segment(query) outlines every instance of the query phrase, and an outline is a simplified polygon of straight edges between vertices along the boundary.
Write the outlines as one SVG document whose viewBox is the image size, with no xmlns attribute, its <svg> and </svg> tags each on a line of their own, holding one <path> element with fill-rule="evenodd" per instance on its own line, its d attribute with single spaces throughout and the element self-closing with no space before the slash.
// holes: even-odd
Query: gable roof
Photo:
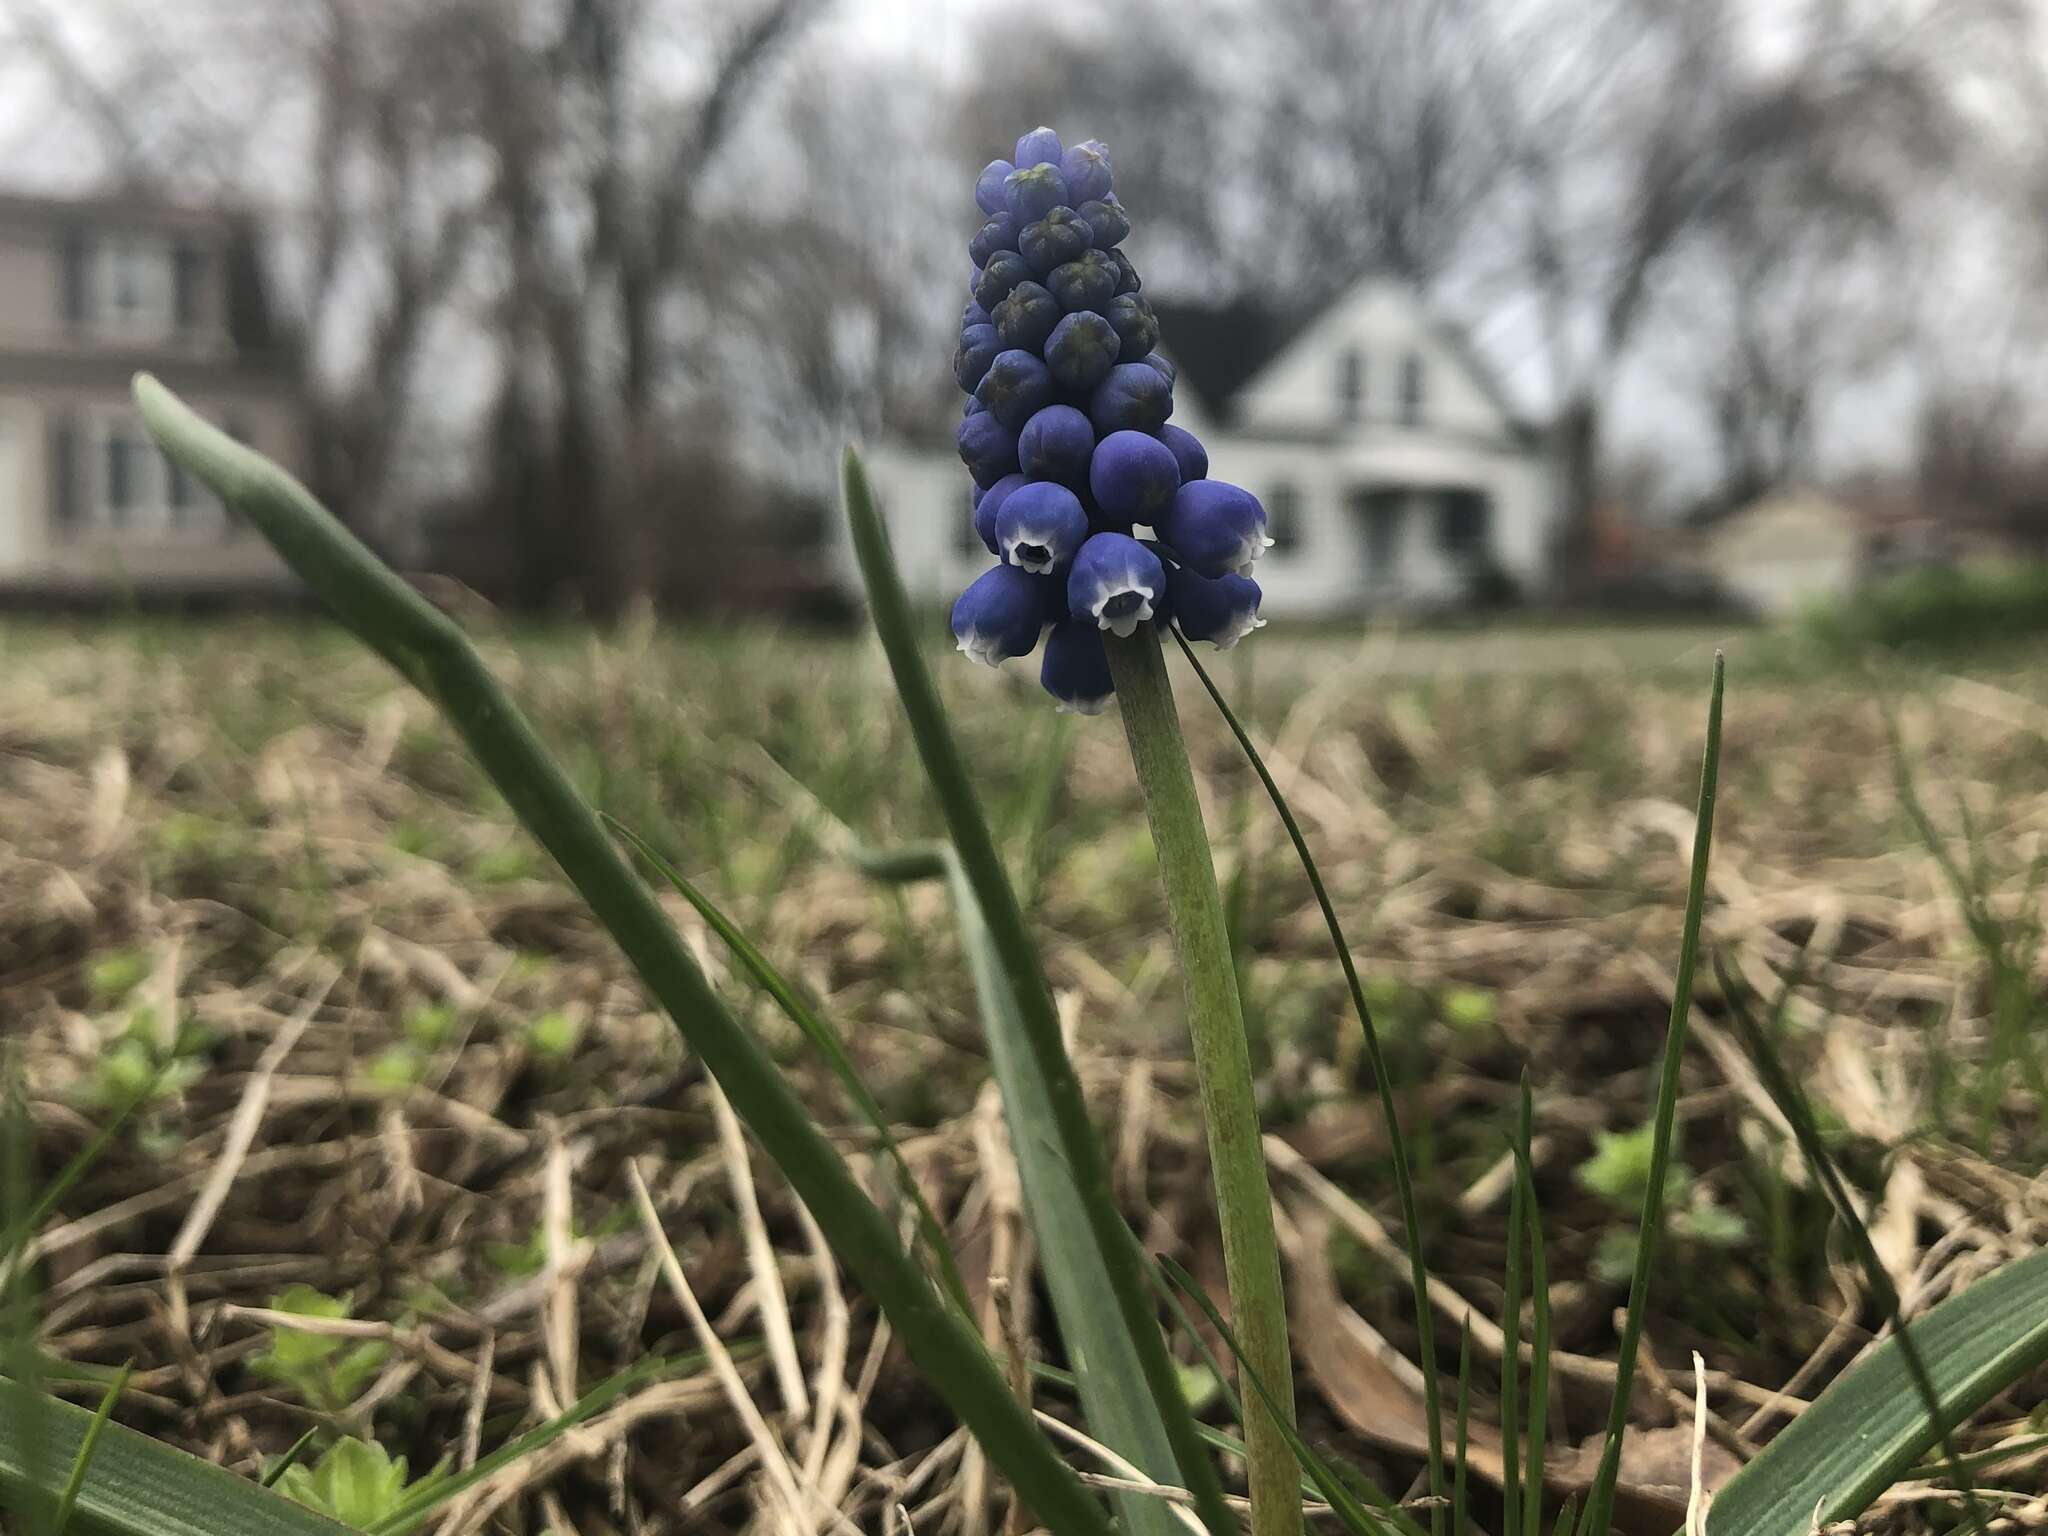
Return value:
<svg viewBox="0 0 2048 1536">
<path fill-rule="evenodd" d="M 1236 397 L 1260 372 L 1367 281 L 1388 282 L 1400 287 L 1415 311 L 1419 323 L 1446 348 L 1499 413 L 1509 436 L 1531 444 L 1542 437 L 1542 428 L 1523 417 L 1463 328 L 1442 318 L 1407 285 L 1377 269 L 1342 287 L 1325 304 L 1282 308 L 1240 298 L 1222 306 L 1154 298 L 1151 304 L 1160 326 L 1160 349 L 1175 361 L 1181 381 L 1191 387 L 1204 410 L 1219 420 L 1229 420 Z"/>
<path fill-rule="evenodd" d="M 116 187 L 68 195 L 44 192 L 0 190 L 0 224 L 55 228 L 73 225 L 114 225 L 120 227 L 233 238 L 252 222 L 246 209 L 232 205 L 205 206 L 179 202 L 145 189 Z"/>
<path fill-rule="evenodd" d="M 1289 314 L 1244 298 L 1222 305 L 1156 299 L 1151 304 L 1160 327 L 1160 349 L 1176 363 L 1179 384 L 1192 390 L 1206 413 L 1220 420 L 1228 418 L 1231 402 L 1251 379 L 1290 345 L 1323 310 L 1305 307 Z"/>
</svg>

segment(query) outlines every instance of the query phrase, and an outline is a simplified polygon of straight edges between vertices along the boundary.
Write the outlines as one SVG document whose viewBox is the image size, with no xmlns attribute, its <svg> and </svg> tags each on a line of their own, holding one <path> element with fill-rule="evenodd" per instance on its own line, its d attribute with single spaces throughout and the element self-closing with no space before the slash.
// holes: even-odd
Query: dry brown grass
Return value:
<svg viewBox="0 0 2048 1536">
<path fill-rule="evenodd" d="M 722 1130 L 721 1105 L 586 914 L 513 828 L 422 702 L 332 634 L 242 623 L 197 630 L 0 631 L 0 1014 L 26 1060 L 40 1159 L 52 1168 L 91 1136 L 114 1062 L 198 1031 L 181 1091 L 153 1105 L 41 1232 L 48 1351 L 69 1361 L 137 1364 L 123 1419 L 244 1471 L 316 1422 L 375 1436 L 419 1465 L 472 1458 L 643 1354 L 745 1339 L 759 1346 L 641 1391 L 461 1504 L 442 1530 L 634 1532 L 768 1528 L 986 1532 L 1005 1517 L 1001 1492 L 840 1275 L 769 1165 Z M 1554 1483 L 1570 1487 L 1603 1408 L 1620 1294 L 1600 1266 L 1627 1218 L 1577 1179 L 1600 1134 L 1645 1118 L 1678 934 L 1705 669 L 1612 664 L 1596 672 L 1467 676 L 1330 641 L 1273 645 L 1220 679 L 1243 693 L 1367 966 L 1418 1146 L 1440 1341 L 1472 1317 L 1477 1420 L 1495 1421 L 1505 1193 L 1501 1150 L 1519 1072 L 1532 1071 L 1559 1348 Z M 592 794 L 700 876 L 839 1023 L 952 1232 L 992 1333 L 1057 1360 L 978 1043 L 972 998 L 938 892 L 873 888 L 842 857 L 849 837 L 884 846 L 934 826 L 878 664 L 848 641 L 640 636 L 615 645 L 562 636 L 496 651 Z M 1735 668 L 1706 941 L 1728 971 L 1768 1001 L 1803 946 L 1810 980 L 1788 1005 L 1786 1048 L 1828 1121 L 1910 1313 L 2040 1243 L 2048 1229 L 2034 1040 L 1998 1036 L 1999 1003 L 1959 902 L 1901 810 L 1884 722 L 1866 679 Z M 1413 1345 L 1380 1126 L 1326 937 L 1255 785 L 1190 693 L 1191 741 L 1238 918 L 1303 1333 L 1309 1427 L 1399 1493 L 1416 1474 Z M 1031 693 L 957 668 L 942 675 L 1032 905 L 1139 1231 L 1204 1275 L 1217 1267 L 1200 1142 L 1144 835 L 1116 731 L 1055 727 Z M 1710 1434 L 1730 1466 L 1854 1358 L 1878 1318 L 1732 1036 L 1709 969 L 1680 1111 L 1690 1201 L 1744 1228 L 1719 1245 L 1704 1218 L 1659 1270 L 1635 1419 L 1648 1433 L 1627 1475 L 1657 1522 L 1688 1476 L 1693 1349 L 1705 1355 Z M 2048 855 L 2048 707 L 2024 675 L 1887 677 L 1930 812 L 1976 885 L 2040 998 L 2040 872 Z M 254 1372 L 278 1291 L 301 1281 L 354 1303 L 343 1332 L 390 1346 L 366 1391 L 331 1414 Z M 869 1141 L 783 1019 L 745 1004 L 849 1149 Z M 1993 1406 L 1970 1443 L 2004 1436 L 2041 1398 L 2038 1382 Z M 2040 1520 L 2040 1470 L 2001 1471 L 2021 1523 Z M 681 905 L 675 919 L 736 999 L 748 995 Z M 676 1263 L 640 1217 L 640 1178 Z M 1912 1525 L 1928 1507 L 1904 1497 L 1883 1518 Z"/>
</svg>

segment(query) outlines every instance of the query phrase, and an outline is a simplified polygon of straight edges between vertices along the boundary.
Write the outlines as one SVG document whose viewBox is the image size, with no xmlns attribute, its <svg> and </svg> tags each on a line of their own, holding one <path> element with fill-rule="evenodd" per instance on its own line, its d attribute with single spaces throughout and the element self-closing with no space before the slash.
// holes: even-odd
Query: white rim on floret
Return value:
<svg viewBox="0 0 2048 1536">
<path fill-rule="evenodd" d="M 1217 650 L 1227 650 L 1233 647 L 1248 634 L 1266 625 L 1267 621 L 1258 615 L 1255 609 L 1247 609 L 1242 613 L 1234 616 L 1227 625 L 1209 638 Z"/>
<path fill-rule="evenodd" d="M 983 632 L 976 628 L 971 628 L 957 637 L 957 649 L 972 660 L 995 669 L 1011 657 L 1003 648 L 1003 637 L 1000 631 Z"/>
<path fill-rule="evenodd" d="M 1087 716 L 1096 716 L 1104 711 L 1112 695 L 1105 694 L 1097 697 L 1057 700 L 1055 708 L 1057 713 L 1069 713 Z"/>
<path fill-rule="evenodd" d="M 1247 535 L 1240 547 L 1236 571 L 1241 576 L 1250 577 L 1254 574 L 1256 561 L 1276 541 L 1262 532 L 1254 532 Z"/>
<path fill-rule="evenodd" d="M 1135 632 L 1138 626 L 1153 617 L 1156 593 L 1153 587 L 1140 583 L 1126 575 L 1120 578 L 1105 578 L 1085 607 L 1090 616 L 1097 620 L 1099 628 L 1112 632 L 1120 638 L 1127 638 Z M 1114 617 L 1105 614 L 1103 610 L 1112 599 L 1127 594 L 1135 594 L 1142 598 L 1137 608 L 1130 613 Z"/>
<path fill-rule="evenodd" d="M 1012 537 L 1001 541 L 1003 557 L 1006 561 L 1032 574 L 1049 574 L 1056 564 L 1055 547 L 1059 530 L 1048 528 L 1019 528 Z M 1035 544 L 1048 552 L 1044 561 L 1028 560 L 1017 556 L 1016 551 L 1019 545 Z"/>
</svg>

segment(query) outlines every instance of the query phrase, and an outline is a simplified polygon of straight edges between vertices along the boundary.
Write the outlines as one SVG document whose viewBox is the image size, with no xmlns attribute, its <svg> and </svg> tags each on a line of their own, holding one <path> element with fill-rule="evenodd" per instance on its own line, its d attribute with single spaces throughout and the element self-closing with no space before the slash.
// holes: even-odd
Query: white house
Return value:
<svg viewBox="0 0 2048 1536">
<path fill-rule="evenodd" d="M 1242 484 L 1263 499 L 1274 544 L 1256 568 L 1268 614 L 1336 614 L 1459 604 L 1506 585 L 1526 595 L 1546 587 L 1559 508 L 1553 463 L 1541 438 L 1520 422 L 1465 345 L 1401 282 L 1377 276 L 1361 281 L 1325 310 L 1289 320 L 1244 304 L 1212 309 L 1156 300 L 1164 350 L 1180 369 L 1173 421 L 1197 434 L 1209 451 L 1212 477 Z M 924 442 L 889 441 L 871 450 L 868 461 L 907 586 L 918 598 L 947 602 L 990 562 L 970 522 L 972 486 L 948 438 Z"/>
<path fill-rule="evenodd" d="M 128 380 L 137 368 L 149 368 L 232 434 L 291 466 L 303 457 L 306 413 L 270 325 L 248 222 L 221 211 L 186 209 L 131 194 L 79 200 L 0 195 L 0 594 L 119 595 L 149 592 L 214 593 L 285 588 L 291 575 L 265 542 L 155 448 L 132 404 Z"/>
</svg>

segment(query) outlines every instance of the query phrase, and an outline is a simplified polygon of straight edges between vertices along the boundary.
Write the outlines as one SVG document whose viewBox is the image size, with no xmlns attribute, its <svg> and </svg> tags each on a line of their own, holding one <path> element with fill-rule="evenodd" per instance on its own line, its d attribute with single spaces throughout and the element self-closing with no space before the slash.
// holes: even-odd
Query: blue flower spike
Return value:
<svg viewBox="0 0 2048 1536">
<path fill-rule="evenodd" d="M 1035 574 L 1048 574 L 1070 562 L 1090 535 L 1087 515 L 1074 491 L 1050 481 L 1033 481 L 1011 492 L 1003 501 L 995 519 L 999 555 L 1005 562 Z"/>
<path fill-rule="evenodd" d="M 965 417 L 960 424 L 957 438 L 959 454 L 978 487 L 989 488 L 1003 477 L 1019 471 L 1017 435 L 1001 423 L 991 412 L 983 411 Z"/>
<path fill-rule="evenodd" d="M 951 617 L 961 652 L 992 666 L 1045 645 L 1040 680 L 1062 711 L 1098 714 L 1114 694 L 1104 636 L 1127 638 L 1149 623 L 1227 649 L 1264 622 L 1251 564 L 1270 544 L 1260 502 L 1240 487 L 1209 479 L 1208 453 L 1192 433 L 1171 424 L 1176 374 L 1132 257 L 1122 247 L 1132 223 L 1115 194 L 1109 151 L 1094 139 L 1065 147 L 1053 129 L 1040 126 L 1018 139 L 1011 158 L 991 161 L 976 179 L 975 200 L 982 216 L 968 249 L 974 263 L 953 371 L 968 397 L 958 429 L 960 455 L 975 481 L 973 531 L 999 562 L 963 591 Z"/>
<path fill-rule="evenodd" d="M 1177 492 L 1159 530 L 1181 561 L 1200 575 L 1217 577 L 1234 571 L 1248 576 L 1253 562 L 1273 542 L 1266 534 L 1266 514 L 1257 499 L 1244 489 L 1228 483 L 1206 479 L 1185 485 Z"/>
<path fill-rule="evenodd" d="M 1062 144 L 1056 132 L 1048 126 L 1040 126 L 1020 137 L 1015 145 L 1014 164 L 1019 170 L 1046 164 L 1059 168 L 1063 161 Z"/>
<path fill-rule="evenodd" d="M 977 206 L 984 214 L 992 217 L 1007 212 L 1006 181 L 1016 166 L 1009 160 L 998 159 L 991 161 L 978 175 L 975 193 Z"/>
<path fill-rule="evenodd" d="M 1126 430 L 1108 434 L 1094 450 L 1089 471 L 1089 482 L 1092 493 L 1105 514 L 1125 522 L 1152 525 L 1172 503 L 1181 483 L 1180 465 L 1170 447 L 1161 440 L 1142 432 Z"/>
<path fill-rule="evenodd" d="M 1055 625 L 1046 635 L 1040 683 L 1056 701 L 1059 712 L 1094 716 L 1103 712 L 1115 690 L 1098 628 L 1089 621 L 1072 619 Z"/>
<path fill-rule="evenodd" d="M 1160 558 L 1138 540 L 1117 532 L 1103 532 L 1092 535 L 1080 548 L 1067 579 L 1066 594 L 1071 620 L 1093 620 L 1098 627 L 1124 638 L 1134 634 L 1140 624 L 1152 620 L 1163 605 L 1167 583 L 1166 572 Z"/>
<path fill-rule="evenodd" d="M 1030 479 L 1058 482 L 1076 488 L 1088 485 L 1096 447 L 1095 435 L 1084 413 L 1069 405 L 1056 404 L 1044 407 L 1029 419 L 1019 437 L 1020 466 Z"/>
<path fill-rule="evenodd" d="M 1066 149 L 1061 157 L 1060 167 L 1071 194 L 1077 203 L 1100 200 L 1109 196 L 1112 188 L 1112 166 L 1106 147 L 1098 140 L 1087 140 Z"/>
<path fill-rule="evenodd" d="M 1076 394 L 1094 389 L 1117 363 L 1121 343 L 1110 320 L 1095 312 L 1084 311 L 1062 317 L 1051 331 L 1043 353 L 1058 387 Z"/>
<path fill-rule="evenodd" d="M 1051 402 L 1054 386 L 1049 366 L 1035 353 L 1018 347 L 998 353 L 974 391 L 995 418 L 1013 432 L 1020 431 L 1033 414 Z"/>
<path fill-rule="evenodd" d="M 1015 565 L 996 565 L 974 581 L 955 603 L 951 616 L 951 628 L 961 653 L 992 668 L 1011 658 L 1027 655 L 1035 648 L 1046 623 L 1050 579 L 1030 574 Z"/>
<path fill-rule="evenodd" d="M 1233 572 L 1216 578 L 1203 577 L 1186 566 L 1168 573 L 1167 587 L 1173 623 L 1189 641 L 1209 641 L 1219 650 L 1228 650 L 1246 635 L 1265 624 L 1258 612 L 1262 595 L 1256 580 Z"/>
<path fill-rule="evenodd" d="M 996 530 L 996 520 L 1008 496 L 1028 483 L 1026 477 L 1019 472 L 1004 476 L 985 488 L 978 488 L 974 508 L 974 525 L 976 533 L 991 555 L 1000 556 L 1000 547 Z"/>
</svg>

